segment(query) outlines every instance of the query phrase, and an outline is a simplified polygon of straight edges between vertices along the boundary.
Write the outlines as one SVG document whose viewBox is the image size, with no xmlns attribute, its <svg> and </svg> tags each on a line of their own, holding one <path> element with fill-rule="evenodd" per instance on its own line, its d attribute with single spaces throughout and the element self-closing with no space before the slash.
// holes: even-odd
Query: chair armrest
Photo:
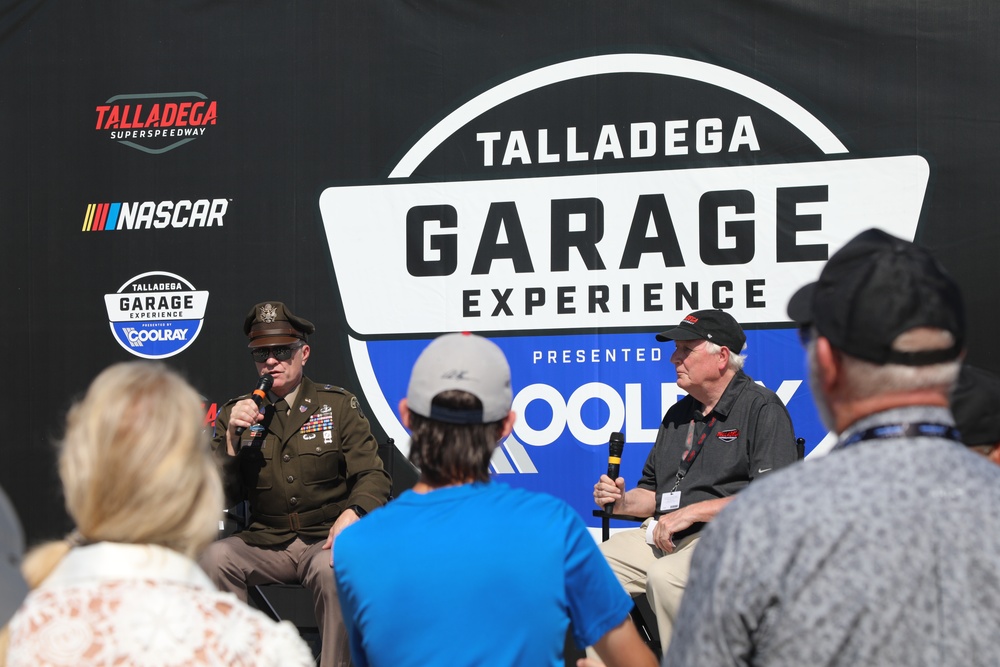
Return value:
<svg viewBox="0 0 1000 667">
<path fill-rule="evenodd" d="M 613 519 L 641 523 L 651 517 L 642 517 L 633 515 L 621 514 L 610 514 L 602 509 L 595 509 L 592 513 L 593 516 L 601 518 L 602 537 L 602 541 L 607 541 L 610 536 L 610 520 Z"/>
</svg>

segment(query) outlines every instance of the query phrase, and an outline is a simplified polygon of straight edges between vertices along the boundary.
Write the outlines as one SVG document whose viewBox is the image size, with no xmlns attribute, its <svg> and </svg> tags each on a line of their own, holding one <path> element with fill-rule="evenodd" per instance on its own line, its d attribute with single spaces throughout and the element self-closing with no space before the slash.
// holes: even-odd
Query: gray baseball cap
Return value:
<svg viewBox="0 0 1000 667">
<path fill-rule="evenodd" d="M 416 414 L 438 421 L 461 424 L 480 424 L 496 422 L 505 418 L 511 409 L 512 393 L 509 365 L 503 352 L 496 344 L 482 337 L 469 333 L 444 334 L 431 342 L 421 353 L 413 367 L 407 393 L 408 408 Z M 446 390 L 460 390 L 474 395 L 482 404 L 482 410 L 455 410 L 432 405 L 433 398 Z"/>
<path fill-rule="evenodd" d="M 21 573 L 20 567 L 24 549 L 24 538 L 21 526 L 11 502 L 0 488 L 0 626 L 6 623 L 18 608 L 29 591 Z"/>
</svg>

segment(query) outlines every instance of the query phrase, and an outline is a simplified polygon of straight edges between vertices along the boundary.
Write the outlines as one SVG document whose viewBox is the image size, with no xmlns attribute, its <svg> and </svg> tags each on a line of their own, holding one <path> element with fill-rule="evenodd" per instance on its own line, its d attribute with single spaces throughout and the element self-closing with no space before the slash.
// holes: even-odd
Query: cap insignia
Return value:
<svg viewBox="0 0 1000 667">
<path fill-rule="evenodd" d="M 262 322 L 268 323 L 272 323 L 276 320 L 277 314 L 277 309 L 271 304 L 264 304 L 260 309 L 259 317 Z"/>
</svg>

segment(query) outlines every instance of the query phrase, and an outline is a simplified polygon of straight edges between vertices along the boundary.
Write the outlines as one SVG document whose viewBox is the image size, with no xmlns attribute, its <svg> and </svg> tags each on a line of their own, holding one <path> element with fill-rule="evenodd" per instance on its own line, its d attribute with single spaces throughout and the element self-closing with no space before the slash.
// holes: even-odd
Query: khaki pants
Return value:
<svg viewBox="0 0 1000 667">
<path fill-rule="evenodd" d="M 320 667 L 348 667 L 350 663 L 349 643 L 343 621 L 331 564 L 331 551 L 322 549 L 323 540 L 307 543 L 297 538 L 289 544 L 274 548 L 250 546 L 238 537 L 233 536 L 212 543 L 199 559 L 199 563 L 220 590 L 233 593 L 243 601 L 247 601 L 247 588 L 252 585 L 273 584 L 301 584 L 312 592 L 316 617 L 321 637 Z"/>
<path fill-rule="evenodd" d="M 599 546 L 615 574 L 627 592 L 632 595 L 645 593 L 656 616 L 662 651 L 665 655 L 671 637 L 675 619 L 689 575 L 692 556 L 699 538 L 699 533 L 680 540 L 674 552 L 667 554 L 658 548 L 645 543 L 646 527 L 656 519 L 649 519 L 638 529 L 631 529 L 618 532 Z"/>
</svg>

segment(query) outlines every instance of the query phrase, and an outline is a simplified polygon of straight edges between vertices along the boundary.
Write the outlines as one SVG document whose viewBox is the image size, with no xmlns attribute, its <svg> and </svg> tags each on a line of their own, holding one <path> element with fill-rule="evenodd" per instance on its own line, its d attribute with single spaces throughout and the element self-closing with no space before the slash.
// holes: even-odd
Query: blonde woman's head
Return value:
<svg viewBox="0 0 1000 667">
<path fill-rule="evenodd" d="M 69 410 L 65 437 L 60 444 L 59 470 L 65 492 L 67 509 L 83 539 L 89 542 L 105 541 L 158 544 L 192 556 L 206 546 L 216 535 L 218 517 L 224 502 L 221 481 L 204 432 L 202 399 L 184 379 L 161 363 L 137 361 L 112 365 L 95 378 L 84 397 Z"/>
</svg>

